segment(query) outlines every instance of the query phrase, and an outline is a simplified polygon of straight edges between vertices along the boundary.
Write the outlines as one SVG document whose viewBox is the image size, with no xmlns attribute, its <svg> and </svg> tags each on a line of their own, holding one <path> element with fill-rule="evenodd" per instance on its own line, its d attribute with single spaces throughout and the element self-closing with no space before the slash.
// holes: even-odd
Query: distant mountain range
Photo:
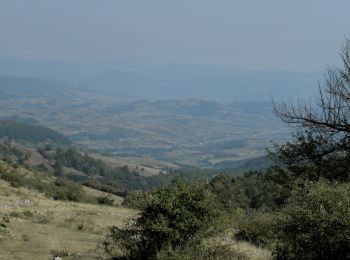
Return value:
<svg viewBox="0 0 350 260">
<path fill-rule="evenodd" d="M 201 98 L 225 101 L 270 101 L 272 96 L 278 99 L 288 99 L 299 96 L 308 98 L 314 95 L 318 81 L 322 78 L 322 74 L 318 72 L 263 71 L 237 70 L 215 66 L 183 65 L 177 64 L 158 66 L 124 66 L 120 64 L 81 64 L 59 61 L 41 61 L 19 60 L 0 57 L 0 75 L 17 77 L 17 81 L 24 77 L 43 81 L 52 89 L 53 84 L 56 90 L 68 85 L 70 89 L 76 89 L 102 93 L 135 96 L 141 98 L 164 99 L 174 99 Z M 1 78 L 0 80 L 10 80 Z"/>
<path fill-rule="evenodd" d="M 53 80 L 44 79 L 31 77 L 18 77 L 14 76 L 0 75 L 0 90 L 1 92 L 0 99 L 3 99 L 11 97 L 32 96 L 35 97 L 50 96 L 63 97 L 69 89 L 65 84 L 61 84 Z"/>
<path fill-rule="evenodd" d="M 293 97 L 302 96 L 311 97 L 315 92 L 317 82 L 320 78 L 320 73 L 308 73 L 281 71 L 237 71 L 224 68 L 194 66 L 188 65 L 170 65 L 143 70 L 111 71 L 87 78 L 82 81 L 82 85 L 86 86 L 91 90 L 97 90 L 109 93 L 121 93 L 148 98 L 175 98 L 179 99 L 192 98 L 201 98 L 230 101 L 267 101 L 274 97 L 277 99 L 287 99 Z"/>
</svg>

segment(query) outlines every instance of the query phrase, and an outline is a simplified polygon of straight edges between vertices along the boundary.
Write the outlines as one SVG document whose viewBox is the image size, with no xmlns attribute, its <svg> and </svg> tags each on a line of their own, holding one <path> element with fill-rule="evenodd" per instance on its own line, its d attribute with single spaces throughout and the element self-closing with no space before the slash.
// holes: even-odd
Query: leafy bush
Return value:
<svg viewBox="0 0 350 260">
<path fill-rule="evenodd" d="M 241 176 L 236 177 L 232 177 L 226 174 L 222 173 L 213 178 L 209 183 L 208 187 L 217 197 L 222 206 L 232 215 L 239 208 L 249 211 L 258 209 L 268 211 L 280 209 L 286 202 L 291 193 L 290 178 L 286 173 L 274 167 L 270 167 L 264 172 L 258 172 L 254 171 L 248 172 Z"/>
<path fill-rule="evenodd" d="M 125 188 L 122 188 L 121 185 L 120 185 L 114 181 L 110 180 L 98 180 L 95 178 L 91 178 L 81 183 L 84 185 L 88 187 L 90 187 L 94 189 L 109 193 L 119 196 L 124 197 L 126 196 L 126 192 Z"/>
<path fill-rule="evenodd" d="M 49 194 L 56 200 L 61 200 L 78 201 L 82 201 L 86 200 L 86 195 L 81 185 L 78 184 L 67 180 L 61 179 L 57 179 L 54 183 L 53 189 Z"/>
<path fill-rule="evenodd" d="M 4 216 L 1 220 L 0 222 L 0 226 L 1 228 L 5 228 L 6 230 L 7 226 L 7 225 L 10 221 L 8 216 Z"/>
<path fill-rule="evenodd" d="M 96 199 L 98 204 L 103 205 L 114 205 L 114 200 L 106 196 L 100 196 L 102 197 L 97 197 Z"/>
<path fill-rule="evenodd" d="M 0 241 L 7 237 L 10 233 L 7 229 L 7 225 L 8 225 L 10 221 L 8 216 L 3 216 L 3 217 L 0 221 Z"/>
<path fill-rule="evenodd" d="M 350 183 L 332 183 L 328 181 L 321 180 L 320 182 L 303 184 L 293 192 L 288 205 L 284 211 L 286 219 L 280 223 L 280 231 L 278 234 L 278 243 L 275 252 L 277 259 L 350 259 Z"/>
<path fill-rule="evenodd" d="M 20 187 L 24 185 L 24 181 L 22 177 L 21 179 L 21 175 L 17 174 L 16 171 L 13 171 L 9 172 L 5 172 L 1 173 L 1 179 L 5 180 L 5 181 L 9 182 L 12 187 Z"/>
<path fill-rule="evenodd" d="M 22 150 L 20 150 L 12 145 L 8 142 L 1 142 L 0 145 L 0 159 L 1 159 L 9 163 L 11 163 L 15 165 L 16 163 L 21 164 L 29 158 L 29 153 Z M 1 125 L 1 121 L 0 120 L 0 125 Z"/>
<path fill-rule="evenodd" d="M 237 234 L 236 233 L 236 238 L 240 240 L 245 240 L 259 246 L 271 246 L 275 242 L 276 238 L 276 229 L 278 229 L 278 225 L 281 220 L 282 216 L 277 213 L 256 213 L 242 221 L 239 226 L 239 230 Z"/>
<path fill-rule="evenodd" d="M 150 198 L 150 193 L 144 192 L 133 192 L 133 193 L 126 194 L 128 195 L 124 198 L 122 205 L 123 206 L 133 209 L 136 209 L 141 210 L 148 206 L 147 205 L 147 204 Z"/>
<path fill-rule="evenodd" d="M 211 235 L 218 231 L 224 215 L 218 204 L 214 195 L 201 184 L 198 183 L 190 184 L 180 179 L 176 179 L 172 184 L 167 186 L 152 193 L 146 207 L 141 211 L 140 216 L 136 219 L 135 224 L 128 228 L 122 229 L 116 227 L 112 227 L 104 244 L 107 253 L 116 258 L 128 256 L 131 259 L 147 259 L 152 258 L 161 250 L 165 248 L 180 248 L 191 243 L 196 243 L 204 237 Z"/>
<path fill-rule="evenodd" d="M 221 173 L 210 181 L 208 188 L 216 195 L 218 200 L 222 206 L 225 210 L 231 213 L 237 208 L 247 208 L 249 204 L 249 199 L 246 195 L 246 188 L 243 183 L 236 179 L 231 177 L 227 174 Z"/>
</svg>

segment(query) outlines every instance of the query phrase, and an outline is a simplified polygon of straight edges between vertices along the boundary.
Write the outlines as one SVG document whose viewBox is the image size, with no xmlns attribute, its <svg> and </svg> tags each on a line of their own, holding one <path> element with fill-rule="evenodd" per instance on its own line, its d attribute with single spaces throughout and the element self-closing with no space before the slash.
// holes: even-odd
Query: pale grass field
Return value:
<svg viewBox="0 0 350 260">
<path fill-rule="evenodd" d="M 62 255 L 62 259 L 103 259 L 102 242 L 109 226 L 116 225 L 123 226 L 126 219 L 132 216 L 133 212 L 125 208 L 114 206 L 104 206 L 89 204 L 57 201 L 51 200 L 34 191 L 23 188 L 18 189 L 9 186 L 7 182 L 0 181 L 0 218 L 7 214 L 10 218 L 10 222 L 7 227 L 9 234 L 5 234 L 0 235 L 0 259 L 39 259 L 51 259 L 56 255 Z M 32 206 L 22 205 L 18 205 L 18 200 L 26 199 L 33 202 Z M 100 191 L 92 191 L 99 195 Z"/>
</svg>

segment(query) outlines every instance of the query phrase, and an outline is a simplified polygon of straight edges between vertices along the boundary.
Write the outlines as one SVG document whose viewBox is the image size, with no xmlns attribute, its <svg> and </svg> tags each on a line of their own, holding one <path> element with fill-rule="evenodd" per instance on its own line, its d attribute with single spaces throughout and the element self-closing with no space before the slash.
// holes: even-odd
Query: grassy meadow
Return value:
<svg viewBox="0 0 350 260">
<path fill-rule="evenodd" d="M 101 259 L 103 251 L 101 246 L 108 227 L 114 225 L 123 225 L 126 219 L 133 214 L 131 210 L 117 206 L 106 206 L 80 203 L 57 201 L 49 199 L 42 194 L 35 191 L 24 188 L 14 188 L 4 181 L 0 181 L 0 216 L 9 216 L 9 221 L 6 230 L 2 230 L 0 240 L 0 259 L 51 259 L 55 256 L 59 256 L 63 259 Z M 26 204 L 23 200 L 29 200 L 33 205 Z M 97 190 L 92 192 L 100 193 Z"/>
<path fill-rule="evenodd" d="M 116 225 L 121 227 L 127 224 L 129 219 L 137 213 L 120 205 L 122 198 L 114 196 L 117 206 L 109 206 L 72 202 L 52 200 L 37 192 L 29 189 L 11 187 L 8 182 L 0 180 L 0 217 L 8 216 L 9 220 L 6 229 L 2 228 L 0 235 L 0 259 L 31 259 L 35 260 L 52 259 L 56 256 L 66 259 L 108 259 L 103 250 L 103 242 L 109 226 Z M 271 252 L 265 249 L 261 249 L 247 242 L 236 241 L 232 239 L 229 233 L 205 241 L 207 247 L 224 246 L 235 252 L 237 259 L 271 259 Z M 86 191 L 93 195 L 99 196 L 103 193 L 86 187 Z"/>
</svg>

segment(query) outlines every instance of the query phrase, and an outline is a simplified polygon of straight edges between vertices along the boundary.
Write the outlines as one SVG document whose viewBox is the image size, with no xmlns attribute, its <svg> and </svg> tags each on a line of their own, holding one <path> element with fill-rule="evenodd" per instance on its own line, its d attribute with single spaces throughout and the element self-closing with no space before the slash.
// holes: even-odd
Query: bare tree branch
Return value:
<svg viewBox="0 0 350 260">
<path fill-rule="evenodd" d="M 341 50 L 340 54 L 343 65 L 341 68 L 333 67 L 329 67 L 325 75 L 324 85 L 318 85 L 318 95 L 316 103 L 306 102 L 299 100 L 295 103 L 285 103 L 277 104 L 273 100 L 274 112 L 280 117 L 283 122 L 292 127 L 299 129 L 303 129 L 317 138 L 322 138 L 328 145 L 322 148 L 326 149 L 321 154 L 331 153 L 335 151 L 345 151 L 350 154 L 350 39 L 346 39 Z"/>
</svg>

